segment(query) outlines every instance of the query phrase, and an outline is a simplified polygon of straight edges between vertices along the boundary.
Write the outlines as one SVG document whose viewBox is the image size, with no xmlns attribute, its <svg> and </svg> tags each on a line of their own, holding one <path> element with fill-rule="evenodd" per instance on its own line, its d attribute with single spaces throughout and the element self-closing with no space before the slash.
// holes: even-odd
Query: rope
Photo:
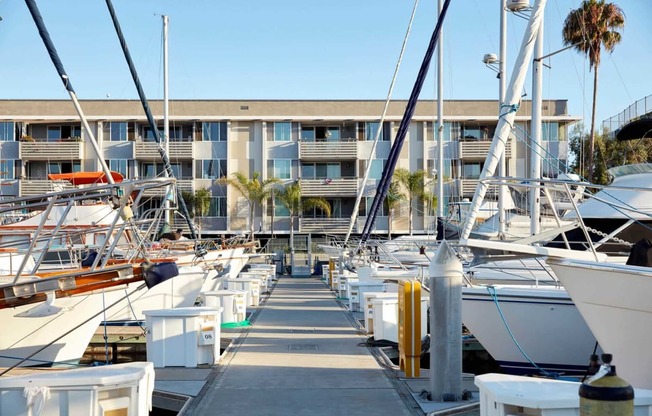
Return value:
<svg viewBox="0 0 652 416">
<path fill-rule="evenodd" d="M 501 309 L 498 300 L 494 286 L 487 286 L 487 290 L 494 302 L 505 327 L 507 330 L 512 340 L 525 359 L 536 369 L 543 375 L 548 377 L 557 378 L 559 375 L 553 372 L 549 372 L 546 370 L 541 368 L 530 358 L 519 344 L 511 330 Z"/>
</svg>

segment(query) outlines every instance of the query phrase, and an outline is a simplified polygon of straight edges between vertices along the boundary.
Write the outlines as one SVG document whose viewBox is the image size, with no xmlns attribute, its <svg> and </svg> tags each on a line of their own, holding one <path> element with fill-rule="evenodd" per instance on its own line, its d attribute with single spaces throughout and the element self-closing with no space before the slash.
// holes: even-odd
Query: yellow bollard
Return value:
<svg viewBox="0 0 652 416">
<path fill-rule="evenodd" d="M 406 377 L 420 377 L 421 339 L 421 284 L 417 281 L 402 281 L 399 283 L 398 306 L 398 318 L 399 362 L 400 370 L 404 371 Z"/>
<path fill-rule="evenodd" d="M 333 257 L 329 258 L 329 275 L 328 284 L 329 288 L 333 289 L 334 283 L 333 284 L 333 279 L 334 271 L 336 266 L 336 262 L 337 258 Z"/>
</svg>

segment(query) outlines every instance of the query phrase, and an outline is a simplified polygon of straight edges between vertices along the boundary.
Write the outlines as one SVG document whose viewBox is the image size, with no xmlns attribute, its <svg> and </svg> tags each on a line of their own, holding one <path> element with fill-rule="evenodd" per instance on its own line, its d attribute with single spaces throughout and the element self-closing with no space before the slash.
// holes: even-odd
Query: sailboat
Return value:
<svg viewBox="0 0 652 416">
<path fill-rule="evenodd" d="M 163 180 L 152 180 L 101 185 L 51 193 L 47 198 L 4 200 L 0 212 L 3 222 L 0 227 L 0 314 L 5 330 L 0 333 L 0 366 L 45 366 L 77 362 L 82 356 L 105 311 L 148 289 L 176 275 L 178 271 L 176 264 L 170 259 L 160 259 L 157 263 L 144 260 L 130 261 L 115 257 L 115 245 L 108 243 L 107 235 L 115 235 L 115 241 L 129 242 L 123 231 L 129 226 L 130 208 L 127 204 L 128 197 L 120 198 L 116 195 L 127 195 L 139 202 L 144 192 L 171 183 Z M 112 218 L 94 224 L 87 222 L 99 218 Z M 108 204 L 98 203 L 107 200 L 112 202 Z"/>
</svg>

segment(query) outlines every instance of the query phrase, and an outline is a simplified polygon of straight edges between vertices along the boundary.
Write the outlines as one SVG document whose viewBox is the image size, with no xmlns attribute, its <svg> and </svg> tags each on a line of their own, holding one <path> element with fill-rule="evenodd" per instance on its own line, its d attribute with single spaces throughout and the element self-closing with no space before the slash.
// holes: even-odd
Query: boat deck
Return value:
<svg viewBox="0 0 652 416">
<path fill-rule="evenodd" d="M 175 382 L 162 379 L 182 380 L 185 376 L 189 388 L 198 387 L 200 381 L 204 385 L 184 407 L 180 414 L 189 415 L 230 414 L 265 415 L 331 415 L 336 414 L 359 415 L 422 415 L 454 407 L 459 407 L 460 403 L 419 403 L 419 392 L 428 388 L 429 380 L 425 378 L 407 380 L 399 370 L 384 359 L 378 349 L 366 346 L 366 338 L 352 314 L 340 304 L 333 294 L 319 278 L 296 278 L 281 276 L 271 293 L 251 317 L 252 325 L 241 331 L 223 354 L 220 363 L 210 369 L 166 370 L 169 374 L 157 369 L 156 391 L 160 395 L 165 389 L 164 384 L 175 386 Z M 221 335 L 228 337 L 234 335 L 231 329 Z"/>
</svg>

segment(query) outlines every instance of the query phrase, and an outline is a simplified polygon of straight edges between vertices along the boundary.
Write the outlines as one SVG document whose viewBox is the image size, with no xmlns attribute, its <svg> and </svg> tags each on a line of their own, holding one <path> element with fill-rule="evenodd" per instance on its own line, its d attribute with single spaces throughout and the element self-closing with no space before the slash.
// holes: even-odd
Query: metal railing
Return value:
<svg viewBox="0 0 652 416">
<path fill-rule="evenodd" d="M 357 195 L 358 189 L 358 178 L 338 178 L 334 179 L 326 178 L 321 179 L 301 179 L 301 187 L 302 195 L 307 197 L 332 196 L 353 196 Z"/>
<path fill-rule="evenodd" d="M 36 141 L 21 141 L 19 145 L 19 158 L 24 161 L 27 160 L 53 161 L 62 160 L 78 160 L 84 158 L 84 142 L 64 141 L 58 142 Z"/>
<path fill-rule="evenodd" d="M 652 115 L 652 94 L 635 102 L 629 106 L 622 112 L 603 121 L 603 129 L 607 132 L 614 134 L 627 123 L 643 117 Z"/>
<path fill-rule="evenodd" d="M 337 141 L 309 142 L 301 141 L 299 147 L 299 158 L 305 160 L 309 159 L 322 160 L 345 160 L 358 159 L 357 145 L 357 141 Z"/>
</svg>

